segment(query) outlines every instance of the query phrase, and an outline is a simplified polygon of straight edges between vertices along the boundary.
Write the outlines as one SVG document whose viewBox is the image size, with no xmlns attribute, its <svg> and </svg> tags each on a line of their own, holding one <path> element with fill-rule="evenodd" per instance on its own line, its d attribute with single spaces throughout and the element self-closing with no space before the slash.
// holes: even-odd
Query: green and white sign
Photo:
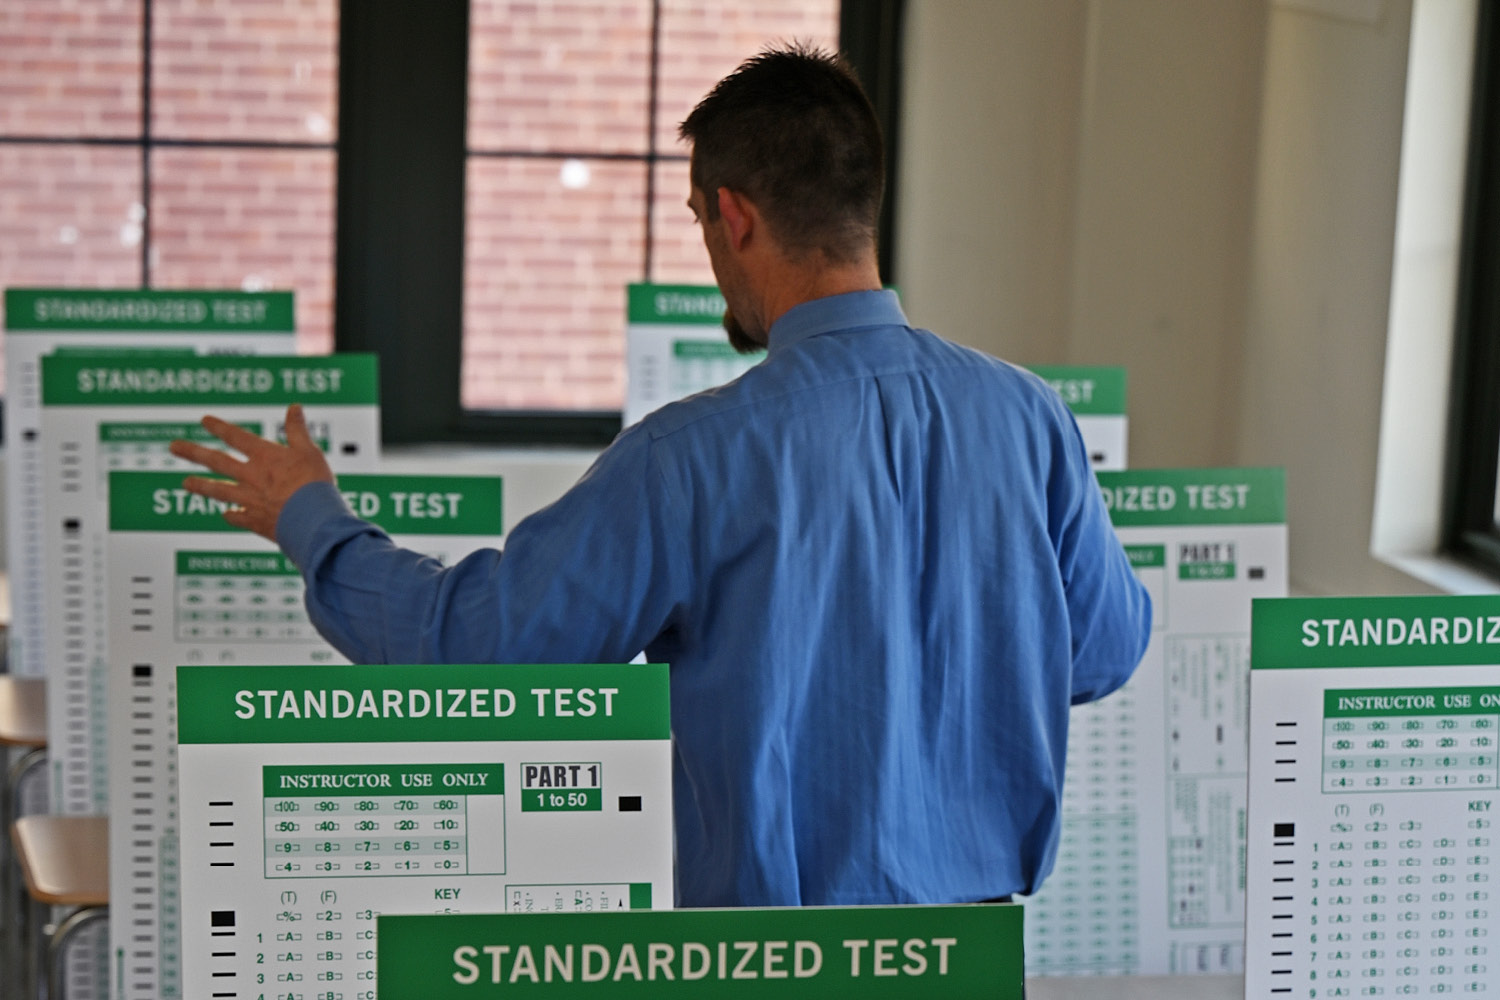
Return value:
<svg viewBox="0 0 1500 1000">
<path fill-rule="evenodd" d="M 1287 555 L 1284 476 L 1280 469 L 1176 469 L 1099 472 L 1099 486 L 1118 536 L 1153 602 L 1153 636 L 1135 675 L 1118 693 L 1072 710 L 1063 805 L 1063 836 L 1054 871 L 1038 894 L 1027 901 L 1027 962 L 1033 975 L 1233 973 L 1243 968 L 1244 871 L 1251 600 L 1286 595 Z"/>
<path fill-rule="evenodd" d="M 1058 393 L 1074 415 L 1090 457 L 1091 464 L 1096 471 L 1117 471 L 1127 468 L 1127 446 L 1128 424 L 1126 404 L 1127 369 L 1116 366 L 1056 366 L 1030 366 L 1030 370 L 1042 378 Z"/>
<path fill-rule="evenodd" d="M 57 352 L 95 351 L 122 354 L 134 352 L 158 356 L 289 354 L 294 350 L 293 295 L 288 292 L 97 290 L 40 288 L 12 288 L 5 291 L 6 408 L 5 413 L 7 567 L 14 610 L 8 636 L 8 669 L 17 675 L 43 676 L 47 669 L 43 651 L 44 610 L 41 577 L 42 494 L 41 471 L 43 444 L 40 428 L 40 357 Z"/>
<path fill-rule="evenodd" d="M 184 666 L 177 669 L 181 906 L 169 917 L 180 929 L 181 997 L 336 993 L 387 997 L 412 995 L 382 980 L 393 967 L 383 956 L 385 935 L 376 926 L 393 915 L 504 914 L 521 926 L 524 914 L 591 914 L 618 921 L 633 910 L 671 907 L 673 896 L 668 674 L 665 664 L 626 665 Z M 133 976 L 121 952 L 121 976 Z"/>
<path fill-rule="evenodd" d="M 1291 997 L 1488 995 L 1500 977 L 1494 883 L 1498 867 L 1493 837 L 1500 799 L 1500 596 L 1433 596 L 1258 600 L 1254 603 L 1247 866 L 1246 995 Z"/>
<path fill-rule="evenodd" d="M 627 288 L 628 319 L 626 352 L 627 382 L 623 421 L 627 427 L 666 403 L 731 381 L 765 357 L 763 352 L 743 356 L 729 346 L 722 322 L 726 305 L 716 286 L 633 284 Z"/>
<path fill-rule="evenodd" d="M 171 721 L 179 716 L 174 681 L 176 665 L 345 663 L 317 634 L 305 613 L 303 581 L 295 566 L 268 541 L 226 523 L 222 505 L 183 490 L 181 472 L 115 471 L 109 474 L 107 581 L 112 598 L 108 637 L 112 666 L 108 672 L 109 736 L 109 812 L 133 817 L 111 840 L 111 898 L 133 902 L 110 910 L 111 933 L 120 960 L 111 993 L 115 1000 L 182 997 L 179 844 L 182 835 L 177 806 L 177 753 Z M 345 473 L 338 485 L 350 507 L 388 532 L 396 542 L 448 565 L 480 548 L 502 544 L 502 483 L 498 477 Z M 215 724 L 210 732 L 240 741 L 247 734 Z M 344 713 L 343 695 L 324 707 L 325 712 Z M 137 933 L 143 922 L 157 929 L 150 937 Z M 305 794 L 319 786 L 310 780 L 297 786 Z M 307 728 L 298 726 L 292 736 L 306 741 Z M 181 719 L 190 734 L 196 718 Z M 502 789 L 498 778 L 485 787 Z"/>
<path fill-rule="evenodd" d="M 312 436 L 323 445 L 335 471 L 371 470 L 378 461 L 379 435 L 375 357 L 367 354 L 314 357 L 263 355 L 181 355 L 56 352 L 40 357 L 40 435 L 48 442 L 38 462 L 40 583 L 43 618 L 42 642 L 49 686 L 49 760 L 53 769 L 53 811 L 69 814 L 99 814 L 108 804 L 106 725 L 109 686 L 106 664 L 122 662 L 109 646 L 111 616 L 131 589 L 107 586 L 106 550 L 107 476 L 113 470 L 157 470 L 175 473 L 178 503 L 207 505 L 180 488 L 183 474 L 203 471 L 168 454 L 168 443 L 177 432 L 193 427 L 207 412 L 278 439 L 288 401 L 304 402 Z"/>
<path fill-rule="evenodd" d="M 1023 996 L 1022 909 L 1014 905 L 847 907 L 639 912 L 613 918 L 588 915 L 379 916 L 378 920 L 380 996 L 385 1000 L 436 1000 L 478 997 L 737 998 L 910 998 L 920 1000 L 941 996 L 1019 1000 Z"/>
<path fill-rule="evenodd" d="M 218 335 L 251 332 L 291 333 L 294 329 L 293 294 L 289 292 L 249 292 L 226 290 L 182 290 L 11 288 L 5 290 L 6 332 L 28 335 L 94 333 L 107 335 L 154 333 L 202 333 Z"/>
</svg>

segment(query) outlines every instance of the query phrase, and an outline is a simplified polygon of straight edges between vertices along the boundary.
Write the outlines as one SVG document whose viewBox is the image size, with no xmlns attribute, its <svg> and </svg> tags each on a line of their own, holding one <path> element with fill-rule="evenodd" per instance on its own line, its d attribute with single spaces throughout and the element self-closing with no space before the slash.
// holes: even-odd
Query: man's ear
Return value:
<svg viewBox="0 0 1500 1000">
<path fill-rule="evenodd" d="M 754 205 L 745 196 L 726 187 L 719 187 L 716 193 L 719 213 L 725 221 L 731 248 L 742 251 L 758 225 L 758 213 Z"/>
</svg>

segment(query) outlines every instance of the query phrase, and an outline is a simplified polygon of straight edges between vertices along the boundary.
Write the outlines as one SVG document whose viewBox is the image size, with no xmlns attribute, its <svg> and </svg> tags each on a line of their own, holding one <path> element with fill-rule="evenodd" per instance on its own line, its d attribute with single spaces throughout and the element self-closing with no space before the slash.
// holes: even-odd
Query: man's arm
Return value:
<svg viewBox="0 0 1500 1000">
<path fill-rule="evenodd" d="M 222 450 L 180 439 L 170 443 L 170 451 L 178 457 L 202 465 L 228 479 L 215 479 L 193 476 L 183 482 L 187 490 L 232 505 L 223 517 L 231 524 L 276 541 L 276 522 L 289 497 L 304 485 L 313 482 L 335 483 L 335 478 L 319 446 L 311 439 L 300 404 L 289 405 L 285 422 L 287 445 L 280 445 L 211 415 L 203 418 L 202 426 L 244 456 L 243 461 Z"/>
<path fill-rule="evenodd" d="M 1131 676 L 1148 646 L 1151 633 L 1152 610 L 1149 594 L 1136 575 L 1110 521 L 1080 437 L 1075 428 L 1072 460 L 1053 488 L 1056 494 L 1048 504 L 1063 515 L 1057 550 L 1069 611 L 1073 650 L 1072 703 L 1077 704 L 1101 698 L 1123 685 Z"/>
<path fill-rule="evenodd" d="M 660 633 L 684 594 L 688 594 L 671 505 L 662 495 L 661 479 L 644 436 L 624 434 L 562 498 L 511 528 L 505 551 L 483 548 L 449 567 L 394 544 L 384 532 L 349 512 L 299 413 L 288 412 L 288 446 L 276 445 L 211 417 L 203 425 L 245 455 L 244 462 L 210 448 L 175 441 L 173 452 L 228 477 L 230 481 L 191 477 L 185 488 L 239 506 L 225 518 L 275 541 L 304 574 L 309 617 L 325 640 L 354 662 L 615 662 L 630 659 Z"/>
</svg>

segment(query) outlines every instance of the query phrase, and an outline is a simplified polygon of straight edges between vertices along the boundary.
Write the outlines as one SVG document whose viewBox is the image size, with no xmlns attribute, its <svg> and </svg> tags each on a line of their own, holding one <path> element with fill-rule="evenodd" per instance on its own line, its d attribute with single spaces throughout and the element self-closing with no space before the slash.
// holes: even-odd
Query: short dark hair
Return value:
<svg viewBox="0 0 1500 1000">
<path fill-rule="evenodd" d="M 832 261 L 847 262 L 874 247 L 884 183 L 884 155 L 880 129 L 874 110 L 850 66 L 839 56 L 797 43 L 761 51 L 719 82 L 680 125 L 679 136 L 693 144 L 692 183 L 705 194 L 710 222 L 719 216 L 715 193 L 721 186 L 746 195 L 759 208 L 779 241 L 793 255 L 821 249 Z"/>
</svg>

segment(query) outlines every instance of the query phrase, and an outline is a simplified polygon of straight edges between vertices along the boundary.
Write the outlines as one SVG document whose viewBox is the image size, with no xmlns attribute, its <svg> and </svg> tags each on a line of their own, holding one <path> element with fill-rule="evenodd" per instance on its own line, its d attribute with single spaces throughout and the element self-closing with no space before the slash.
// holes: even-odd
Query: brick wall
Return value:
<svg viewBox="0 0 1500 1000">
<path fill-rule="evenodd" d="M 0 144 L 0 277 L 5 285 L 41 285 L 63 283 L 134 286 L 139 281 L 140 201 L 141 158 L 138 149 L 104 147 Z"/>
<path fill-rule="evenodd" d="M 0 5 L 0 136 L 134 136 L 139 134 L 141 101 L 141 0 L 5 0 Z"/>
<path fill-rule="evenodd" d="M 332 151 L 158 148 L 152 154 L 151 271 L 154 288 L 228 287 L 253 291 L 295 289 L 299 351 L 324 354 L 332 348 L 334 265 L 335 155 Z"/>
<path fill-rule="evenodd" d="M 624 395 L 625 284 L 634 281 L 713 283 L 712 274 L 687 202 L 687 164 L 669 161 L 656 164 L 653 197 L 646 204 L 647 163 L 565 158 L 503 161 L 485 157 L 470 163 L 462 397 L 465 407 L 619 409 Z M 649 2 L 511 2 L 474 0 L 472 12 L 470 149 L 644 155 L 649 151 Z M 655 150 L 682 157 L 676 126 L 715 82 L 768 43 L 799 38 L 832 47 L 837 37 L 838 0 L 759 0 L 751 5 L 709 0 L 666 0 L 662 5 Z M 652 234 L 652 268 L 645 270 L 645 227 L 649 209 Z"/>
<path fill-rule="evenodd" d="M 645 153 L 647 146 L 647 128 L 651 3 L 640 0 L 573 0 L 553 3 L 473 0 L 470 13 L 469 142 L 470 149 L 575 152 Z"/>
<path fill-rule="evenodd" d="M 336 137 L 338 0 L 153 0 L 152 135 L 171 138 L 327 142 Z"/>
<path fill-rule="evenodd" d="M 572 189 L 560 182 L 562 165 L 556 160 L 474 158 L 468 172 L 467 254 L 462 394 L 467 407 L 619 408 L 622 401 L 624 284 L 640 278 L 645 232 L 645 166 L 639 162 L 587 161 L 588 183 Z"/>
<path fill-rule="evenodd" d="M 151 198 L 144 204 L 142 140 L 143 0 L 3 0 L 0 4 L 0 286 L 140 287 L 143 241 L 149 237 L 149 284 L 159 288 L 200 287 L 296 290 L 299 350 L 322 353 L 332 347 L 334 159 L 329 149 L 253 150 L 153 146 L 150 156 Z M 336 131 L 337 0 L 152 0 L 152 138 L 162 140 L 330 143 Z M 79 139 L 123 141 L 128 145 L 67 143 Z M 18 139 L 58 139 L 57 144 L 5 141 Z"/>
</svg>

